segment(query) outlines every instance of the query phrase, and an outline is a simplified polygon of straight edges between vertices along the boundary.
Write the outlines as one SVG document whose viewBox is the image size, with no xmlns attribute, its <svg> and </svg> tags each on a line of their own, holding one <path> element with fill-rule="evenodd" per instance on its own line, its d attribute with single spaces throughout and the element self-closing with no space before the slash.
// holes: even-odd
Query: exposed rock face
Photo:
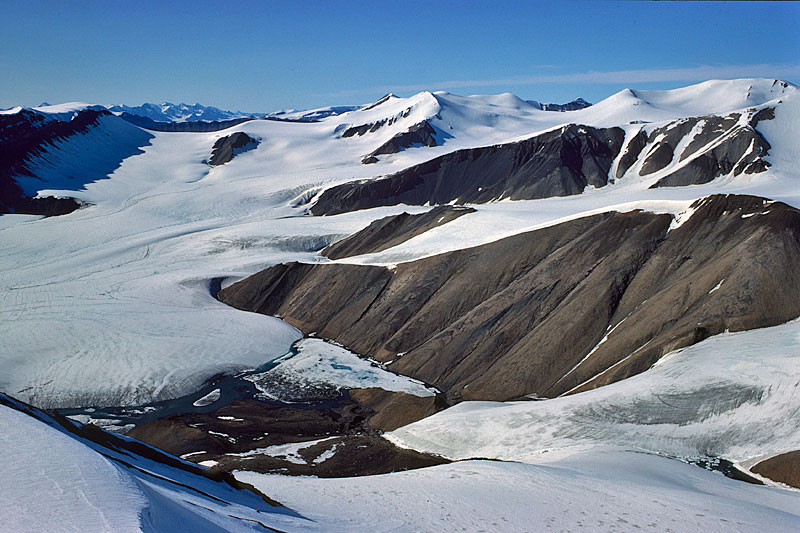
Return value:
<svg viewBox="0 0 800 533">
<path fill-rule="evenodd" d="M 315 215 L 334 214 L 373 207 L 403 203 L 411 205 L 457 203 L 481 203 L 500 198 L 529 199 L 578 194 L 588 185 L 599 187 L 606 185 L 611 164 L 618 153 L 625 134 L 620 128 L 597 129 L 586 126 L 570 125 L 520 142 L 475 149 L 460 150 L 412 167 L 382 179 L 342 184 L 325 191 L 310 211 Z"/>
<path fill-rule="evenodd" d="M 565 104 L 559 104 L 549 103 L 541 104 L 541 109 L 545 111 L 557 111 L 561 112 L 568 111 L 572 111 L 586 108 L 593 105 L 582 98 L 578 98 L 574 100 Z"/>
<path fill-rule="evenodd" d="M 740 115 L 735 113 L 727 117 L 702 117 L 689 119 L 654 131 L 650 134 L 649 142 L 653 142 L 657 137 L 662 139 L 646 158 L 639 174 L 645 175 L 661 170 L 675 159 L 683 161 L 720 137 L 724 137 L 723 141 L 695 158 L 686 165 L 671 173 L 654 184 L 651 188 L 708 183 L 718 177 L 731 173 L 735 176 L 745 173 L 749 174 L 765 171 L 769 164 L 763 159 L 770 148 L 769 143 L 755 130 L 754 125 L 761 120 L 769 119 L 769 113 L 759 112 L 747 126 L 738 126 Z M 699 130 L 680 154 L 676 153 L 679 142 L 694 130 Z"/>
<path fill-rule="evenodd" d="M 378 100 L 372 104 L 368 106 L 363 108 L 365 111 L 373 109 L 379 106 L 387 101 L 394 96 L 392 93 L 387 93 L 387 94 L 383 96 Z"/>
<path fill-rule="evenodd" d="M 278 456 L 260 455 L 241 457 L 227 455 L 214 458 L 220 463 L 214 469 L 226 471 L 245 470 L 257 472 L 335 478 L 374 475 L 427 467 L 451 462 L 440 457 L 398 447 L 378 435 L 362 435 L 335 437 L 301 449 L 291 458 Z"/>
<path fill-rule="evenodd" d="M 621 178 L 636 161 L 647 144 L 647 137 L 641 129 L 629 142 L 626 147 L 625 151 L 620 159 L 617 169 L 616 174 L 617 179 Z"/>
<path fill-rule="evenodd" d="M 350 390 L 350 397 L 373 413 L 367 418 L 367 422 L 372 428 L 382 431 L 390 431 L 424 418 L 444 409 L 449 406 L 440 397 L 436 396 L 421 397 L 401 392 L 392 392 L 377 388 Z"/>
<path fill-rule="evenodd" d="M 651 188 L 661 187 L 678 186 L 707 183 L 718 177 L 732 173 L 737 176 L 743 173 L 748 174 L 762 172 L 768 168 L 768 163 L 763 159 L 770 147 L 769 143 L 754 129 L 748 126 L 727 139 L 721 144 L 697 157 L 684 166 L 655 183 Z"/>
<path fill-rule="evenodd" d="M 781 454 L 761 462 L 752 467 L 751 471 L 767 478 L 796 488 L 800 488 L 800 451 L 793 451 L 787 453 Z"/>
<path fill-rule="evenodd" d="M 557 111 L 561 112 L 566 111 L 573 111 L 589 107 L 593 105 L 582 98 L 578 98 L 570 102 L 564 104 L 546 103 L 542 103 L 532 100 L 527 100 L 528 103 L 541 110 L 546 111 Z"/>
<path fill-rule="evenodd" d="M 69 121 L 53 119 L 35 111 L 22 109 L 18 114 L 0 115 L 0 194 L 0 213 L 40 214 L 47 216 L 66 214 L 78 208 L 82 204 L 73 198 L 33 198 L 26 194 L 15 180 L 21 176 L 36 176 L 32 169 L 37 160 L 58 151 L 60 144 L 69 142 L 71 138 L 89 133 L 102 127 L 102 120 L 118 120 L 105 110 L 88 109 L 78 112 Z M 115 147 L 122 158 L 140 152 L 139 146 L 147 143 L 152 136 L 140 130 L 135 130 L 140 134 L 134 139 L 120 140 L 120 146 Z M 69 184 L 75 188 L 105 176 L 115 169 L 117 165 L 93 169 L 92 175 L 76 176 Z"/>
<path fill-rule="evenodd" d="M 507 400 L 532 395 L 550 397 L 601 386 L 644 371 L 665 354 L 726 330 L 736 331 L 779 324 L 800 315 L 800 271 L 795 267 L 800 257 L 800 212 L 787 205 L 747 196 L 714 196 L 695 202 L 693 216 L 671 231 L 672 216 L 640 212 L 599 214 L 483 245 L 398 265 L 395 269 L 341 264 L 285 264 L 272 267 L 221 291 L 221 300 L 241 309 L 279 316 L 299 329 L 341 342 L 354 351 L 391 363 L 391 369 L 439 387 L 452 402 L 464 399 Z"/>
<path fill-rule="evenodd" d="M 407 117 L 410 113 L 410 109 L 403 110 L 403 112 L 391 117 L 387 117 L 373 122 L 349 127 L 342 132 L 342 137 L 347 138 L 355 136 L 361 136 L 368 133 L 373 133 L 385 126 L 390 126 L 400 119 Z M 363 109 L 366 110 L 376 107 L 387 100 L 389 95 L 386 96 L 371 106 Z"/>
<path fill-rule="evenodd" d="M 421 145 L 430 147 L 437 146 L 436 136 L 437 132 L 427 121 L 423 121 L 411 127 L 408 131 L 397 134 L 388 141 L 366 156 L 369 157 L 375 157 L 381 155 L 396 153 L 416 145 Z"/>
<path fill-rule="evenodd" d="M 440 225 L 445 224 L 461 216 L 476 211 L 471 208 L 462 208 L 450 206 L 438 206 L 424 214 L 416 215 L 410 215 L 406 213 L 377 220 L 364 229 L 351 236 L 332 244 L 320 252 L 324 256 L 334 259 L 382 251 L 395 246 Z"/>
<path fill-rule="evenodd" d="M 230 162 L 234 156 L 257 147 L 259 143 L 258 139 L 254 139 L 242 132 L 236 132 L 232 134 L 218 139 L 215 143 L 212 150 L 212 154 L 209 160 L 209 164 L 213 166 L 221 165 Z"/>
</svg>

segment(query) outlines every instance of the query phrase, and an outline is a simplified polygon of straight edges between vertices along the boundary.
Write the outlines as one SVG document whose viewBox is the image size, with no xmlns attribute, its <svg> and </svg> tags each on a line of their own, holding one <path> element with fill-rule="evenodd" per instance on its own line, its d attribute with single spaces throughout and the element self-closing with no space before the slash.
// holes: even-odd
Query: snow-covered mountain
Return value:
<svg viewBox="0 0 800 533">
<path fill-rule="evenodd" d="M 522 496 L 571 511 L 558 525 L 568 529 L 579 519 L 568 501 L 578 499 L 600 514 L 611 500 L 640 502 L 643 492 L 679 510 L 646 506 L 629 523 L 670 527 L 670 515 L 714 531 L 723 519 L 791 531 L 799 508 L 796 492 L 745 485 L 682 463 L 690 461 L 756 479 L 770 456 L 785 474 L 800 443 L 796 411 L 798 318 L 800 89 L 779 79 L 716 80 L 669 91 L 627 89 L 590 106 L 558 110 L 508 94 L 463 96 L 440 92 L 385 97 L 369 105 L 272 114 L 285 120 L 251 120 L 215 131 L 160 132 L 140 128 L 99 107 L 77 104 L 0 111 L 0 202 L 10 214 L 0 215 L 0 336 L 0 391 L 41 408 L 71 408 L 70 415 L 120 430 L 218 470 L 251 470 L 237 475 L 315 521 L 283 523 L 293 529 L 349 530 L 423 527 L 413 487 L 424 487 L 467 530 L 505 516 L 513 529 L 524 527 L 527 514 L 488 499 L 478 514 L 459 507 L 466 487 L 524 486 L 523 493 L 495 492 L 503 502 Z M 343 494 L 367 494 L 391 487 L 399 493 L 397 510 L 367 521 L 342 502 Z M 147 496 L 164 493 L 117 466 L 131 517 L 174 504 Z M 412 472 L 348 480 L 287 479 L 274 472 L 374 474 L 475 457 L 523 462 L 440 464 Z M 0 414 L 0 424 L 19 427 L 14 442 L 37 430 L 45 414 L 20 422 L 21 409 L 9 399 Z M 40 452 L 14 445 L 5 460 L 36 466 Z M 61 486 L 99 482 L 79 472 L 62 477 Z M 41 202 L 71 201 L 69 214 L 59 214 Z M 285 400 L 315 400 L 301 409 Z M 324 495 L 309 501 L 310 485 Z"/>
<path fill-rule="evenodd" d="M 132 115 L 146 118 L 155 122 L 177 123 L 192 122 L 216 122 L 247 118 L 264 118 L 269 117 L 278 119 L 305 122 L 313 122 L 360 108 L 362 106 L 331 106 L 306 110 L 282 110 L 270 112 L 258 112 L 248 113 L 240 111 L 230 111 L 211 106 L 204 106 L 198 103 L 193 104 L 164 102 L 160 104 L 147 103 L 137 106 L 119 105 L 107 106 L 108 110 L 117 115 Z"/>
<path fill-rule="evenodd" d="M 262 117 L 266 114 L 252 113 L 245 113 L 238 111 L 229 111 L 210 106 L 204 106 L 198 103 L 194 104 L 179 103 L 175 104 L 168 102 L 159 104 L 147 103 L 137 106 L 118 105 L 108 106 L 109 111 L 116 114 L 127 113 L 147 118 L 157 122 L 183 122 L 206 121 L 221 121 L 249 117 Z"/>
</svg>

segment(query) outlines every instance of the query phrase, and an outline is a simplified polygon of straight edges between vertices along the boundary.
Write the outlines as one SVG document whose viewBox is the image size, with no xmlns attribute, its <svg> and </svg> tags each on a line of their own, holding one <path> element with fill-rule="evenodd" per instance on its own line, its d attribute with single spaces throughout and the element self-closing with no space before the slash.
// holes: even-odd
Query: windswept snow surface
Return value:
<svg viewBox="0 0 800 533">
<path fill-rule="evenodd" d="M 272 493 L 315 522 L 314 526 L 323 531 L 530 531 L 671 531 L 675 532 L 796 531 L 800 518 L 800 493 L 746 484 L 677 461 L 624 449 L 605 448 L 590 451 L 550 453 L 531 464 L 469 461 L 386 475 L 341 479 L 321 479 L 236 472 L 237 478 Z"/>
<path fill-rule="evenodd" d="M 0 469 L 4 473 L 0 478 L 0 528 L 9 531 L 44 531 L 61 524 L 64 530 L 71 529 L 85 531 L 98 530 L 137 531 L 140 523 L 139 517 L 148 502 L 132 478 L 124 474 L 109 461 L 87 447 L 22 413 L 0 405 Z"/>
<path fill-rule="evenodd" d="M 722 334 L 665 356 L 648 371 L 622 381 L 590 391 L 549 400 L 511 403 L 466 402 L 388 434 L 388 439 L 399 445 L 458 459 L 484 457 L 526 461 L 534 460 L 546 450 L 592 444 L 630 446 L 678 457 L 719 457 L 738 462 L 757 456 L 800 449 L 800 401 L 800 319 L 783 325 L 744 332 Z"/>
<path fill-rule="evenodd" d="M 303 200 L 336 183 L 390 173 L 454 150 L 520 139 L 569 123 L 622 126 L 632 135 L 643 126 L 628 121 L 662 121 L 681 116 L 780 103 L 774 120 L 758 124 L 774 147 L 769 156 L 773 165 L 767 173 L 721 178 L 707 185 L 651 190 L 647 188 L 672 167 L 640 179 L 635 166 L 615 184 L 572 197 L 518 202 L 504 201 L 477 206 L 477 211 L 379 254 L 344 261 L 389 264 L 474 245 L 596 211 L 639 208 L 680 213 L 695 199 L 718 191 L 758 194 L 800 206 L 796 158 L 792 143 L 770 137 L 798 130 L 798 88 L 769 80 L 712 81 L 680 90 L 616 95 L 589 108 L 565 113 L 541 111 L 512 95 L 461 97 L 445 93 L 421 93 L 408 98 L 390 97 L 384 102 L 326 118 L 316 123 L 252 121 L 215 133 L 155 133 L 143 153 L 129 157 L 105 179 L 89 183 L 79 190 L 44 187 L 49 193 L 76 197 L 91 204 L 70 214 L 38 220 L 14 215 L 0 216 L 0 337 L 0 390 L 43 407 L 143 404 L 191 393 L 216 374 L 255 368 L 285 353 L 301 334 L 278 319 L 233 310 L 215 300 L 210 292 L 216 278 L 227 284 L 271 265 L 287 261 L 328 261 L 315 252 L 338 238 L 364 228 L 375 219 L 404 211 L 425 212 L 426 207 L 386 207 L 327 217 L 301 217 Z M 374 165 L 361 165 L 361 157 L 423 119 L 441 131 L 441 146 L 412 148 L 383 157 Z M 259 146 L 214 169 L 205 163 L 216 140 L 239 130 L 261 140 Z M 342 138 L 345 128 L 395 118 L 373 132 Z"/>
</svg>

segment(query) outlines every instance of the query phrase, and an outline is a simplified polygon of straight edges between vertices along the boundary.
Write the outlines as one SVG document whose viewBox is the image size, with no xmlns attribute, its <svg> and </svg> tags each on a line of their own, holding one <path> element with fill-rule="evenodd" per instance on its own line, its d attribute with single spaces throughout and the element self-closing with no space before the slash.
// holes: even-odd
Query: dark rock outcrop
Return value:
<svg viewBox="0 0 800 533">
<path fill-rule="evenodd" d="M 573 111 L 590 107 L 592 104 L 580 97 L 565 104 L 559 104 L 549 103 L 541 104 L 541 109 L 545 111 L 556 111 L 560 112 L 569 111 Z"/>
<path fill-rule="evenodd" d="M 259 141 L 242 132 L 236 132 L 232 134 L 218 139 L 213 146 L 209 164 L 213 166 L 221 165 L 230 162 L 235 155 L 248 151 L 257 147 L 259 143 Z"/>
<path fill-rule="evenodd" d="M 621 178 L 636 161 L 647 144 L 647 137 L 641 129 L 628 143 L 624 152 L 620 159 L 616 172 L 616 177 L 617 179 Z"/>
<path fill-rule="evenodd" d="M 770 147 L 769 143 L 750 125 L 741 129 L 726 139 L 722 143 L 698 156 L 685 165 L 656 182 L 651 188 L 681 186 L 706 183 L 732 172 L 734 176 L 762 172 L 767 169 L 769 165 L 764 159 Z M 690 144 L 686 150 L 690 150 L 693 146 Z"/>
<path fill-rule="evenodd" d="M 310 211 L 315 215 L 328 215 L 368 208 L 403 203 L 412 205 L 458 203 L 482 203 L 499 198 L 530 199 L 578 194 L 588 185 L 599 187 L 606 185 L 611 164 L 618 153 L 625 135 L 620 128 L 597 129 L 586 126 L 570 125 L 520 142 L 453 152 L 380 179 L 347 183 L 325 190 Z"/>
<path fill-rule="evenodd" d="M 392 93 L 387 93 L 379 99 L 373 103 L 368 106 L 363 108 L 364 111 L 373 109 L 379 106 L 387 101 L 394 96 Z"/>
<path fill-rule="evenodd" d="M 800 488 L 800 451 L 792 451 L 772 457 L 758 463 L 750 469 L 750 471 L 773 480 L 796 488 Z"/>
<path fill-rule="evenodd" d="M 228 455 L 218 456 L 213 460 L 218 461 L 216 469 L 228 472 L 238 470 L 306 476 L 314 476 L 322 478 L 335 478 L 374 475 L 403 471 L 449 463 L 449 460 L 436 456 L 398 447 L 382 437 L 372 434 L 361 434 L 336 437 L 301 449 L 288 461 L 286 457 L 263 455 L 264 454 L 241 457 Z"/>
<path fill-rule="evenodd" d="M 421 397 L 401 392 L 393 392 L 378 388 L 367 388 L 350 390 L 350 397 L 359 403 L 366 409 L 371 412 L 366 421 L 369 426 L 380 431 L 392 431 L 403 426 L 422 419 L 448 407 L 446 403 L 438 396 Z"/>
<path fill-rule="evenodd" d="M 715 116 L 695 117 L 676 121 L 654 130 L 647 136 L 641 131 L 632 139 L 620 161 L 616 174 L 617 178 L 621 177 L 637 160 L 647 146 L 652 147 L 645 152 L 639 175 L 646 176 L 662 170 L 675 161 L 679 163 L 689 158 L 695 156 L 690 162 L 657 181 L 651 188 L 681 186 L 706 183 L 732 172 L 734 176 L 765 171 L 769 164 L 763 159 L 771 147 L 755 128 L 759 121 L 772 119 L 774 115 L 770 107 L 755 114 L 747 125 L 738 125 L 742 115 L 735 113 L 725 117 Z M 676 152 L 681 142 L 695 130 L 694 136 L 680 153 Z M 705 151 L 696 156 L 701 149 Z"/>
<path fill-rule="evenodd" d="M 556 112 L 572 111 L 586 108 L 591 106 L 592 104 L 580 97 L 565 104 L 546 103 L 542 103 L 532 100 L 526 100 L 526 102 L 543 111 L 558 111 Z"/>
<path fill-rule="evenodd" d="M 361 136 L 367 133 L 373 133 L 377 131 L 385 125 L 388 126 L 393 124 L 398 117 L 389 117 L 377 121 L 355 126 L 349 127 L 342 132 L 342 137 L 347 138 L 355 136 Z"/>
<path fill-rule="evenodd" d="M 470 208 L 447 206 L 438 206 L 425 213 L 414 216 L 406 213 L 377 220 L 364 229 L 323 249 L 320 253 L 331 259 L 339 259 L 345 257 L 379 252 L 397 245 L 440 225 L 445 224 L 461 216 L 476 211 Z"/>
<path fill-rule="evenodd" d="M 532 395 L 550 397 L 601 386 L 644 371 L 665 354 L 727 330 L 736 331 L 779 324 L 800 315 L 800 270 L 794 267 L 800 259 L 800 212 L 788 206 L 749 196 L 714 196 L 695 202 L 693 216 L 671 231 L 672 216 L 640 212 L 599 214 L 483 245 L 398 265 L 395 269 L 341 264 L 287 264 L 275 266 L 220 291 L 220 300 L 241 309 L 279 316 L 299 329 L 341 342 L 354 351 L 391 363 L 390 369 L 419 379 L 446 392 L 449 402 L 464 399 L 507 400 Z"/>
<path fill-rule="evenodd" d="M 388 141 L 370 153 L 367 157 L 373 157 L 381 155 L 397 153 L 412 146 L 419 145 L 431 147 L 437 146 L 436 136 L 437 132 L 426 120 L 414 125 L 405 132 L 399 133 L 394 136 Z"/>
</svg>

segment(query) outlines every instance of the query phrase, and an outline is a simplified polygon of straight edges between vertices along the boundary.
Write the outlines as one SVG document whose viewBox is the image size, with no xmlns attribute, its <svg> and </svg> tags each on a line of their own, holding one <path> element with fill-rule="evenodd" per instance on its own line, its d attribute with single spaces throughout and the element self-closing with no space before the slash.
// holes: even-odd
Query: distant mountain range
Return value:
<svg viewBox="0 0 800 533">
<path fill-rule="evenodd" d="M 138 106 L 118 105 L 108 106 L 108 110 L 117 115 L 132 115 L 145 118 L 157 122 L 171 122 L 226 121 L 244 118 L 269 118 L 305 122 L 315 121 L 363 108 L 361 105 L 333 106 L 304 110 L 282 110 L 266 113 L 261 112 L 253 113 L 225 110 L 212 106 L 205 106 L 199 103 L 192 104 L 164 102 L 160 104 L 146 103 Z M 527 99 L 528 103 L 541 110 L 550 111 L 568 111 L 582 109 L 592 104 L 579 98 L 565 104 L 543 103 Z M 41 104 L 45 106 L 50 104 Z"/>
</svg>

